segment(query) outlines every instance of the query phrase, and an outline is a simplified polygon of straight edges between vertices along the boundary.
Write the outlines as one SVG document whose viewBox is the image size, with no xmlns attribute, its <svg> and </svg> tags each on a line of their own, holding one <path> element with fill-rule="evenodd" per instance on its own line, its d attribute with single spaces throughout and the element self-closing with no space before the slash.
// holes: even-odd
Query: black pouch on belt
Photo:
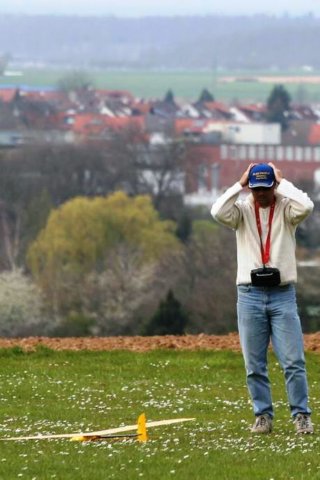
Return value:
<svg viewBox="0 0 320 480">
<path fill-rule="evenodd" d="M 262 268 L 255 269 L 251 271 L 251 282 L 253 286 L 268 287 L 278 286 L 281 282 L 280 276 L 280 272 L 277 268 L 267 267 L 260 267 Z"/>
</svg>

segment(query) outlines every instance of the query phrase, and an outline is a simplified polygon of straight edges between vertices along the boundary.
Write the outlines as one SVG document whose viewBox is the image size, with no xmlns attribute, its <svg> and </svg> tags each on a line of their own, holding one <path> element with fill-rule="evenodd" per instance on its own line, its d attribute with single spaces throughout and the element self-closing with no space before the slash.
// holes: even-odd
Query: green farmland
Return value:
<svg viewBox="0 0 320 480">
<path fill-rule="evenodd" d="M 2 440 L 6 437 L 26 435 L 99 430 L 134 423 L 141 412 L 145 413 L 149 421 L 194 416 L 195 421 L 174 425 L 149 429 L 149 442 L 139 443 L 132 439 L 95 442 L 71 442 L 67 439 L 21 441 L 15 442 L 1 441 L 0 460 L 0 478 L 4 480 L 22 479 L 45 480 L 49 479 L 78 480 L 130 479 L 151 478 L 155 480 L 180 479 L 259 480 L 311 480 L 320 479 L 319 375 L 319 355 L 307 354 L 309 373 L 311 405 L 314 411 L 315 435 L 297 436 L 290 418 L 285 394 L 282 373 L 271 355 L 270 371 L 276 415 L 273 434 L 266 436 L 253 436 L 248 428 L 253 419 L 246 389 L 242 359 L 240 353 L 211 351 L 188 352 L 176 351 L 155 351 L 147 353 L 135 353 L 122 351 L 104 352 L 55 352 L 42 348 L 33 353 L 24 353 L 16 348 L 1 351 L 0 384 L 1 395 L 0 410 L 0 436 Z"/>
<path fill-rule="evenodd" d="M 227 101 L 265 101 L 274 85 L 278 83 L 283 83 L 281 79 L 282 75 L 300 76 L 302 72 L 283 72 L 271 75 L 275 78 L 275 82 L 266 83 L 258 81 L 252 81 L 252 77 L 258 75 L 271 76 L 270 72 L 228 72 L 218 73 L 214 71 L 122 71 L 93 70 L 84 72 L 95 88 L 122 89 L 128 90 L 136 96 L 146 98 L 162 98 L 169 89 L 173 90 L 176 98 L 191 100 L 196 100 L 204 87 L 214 94 L 216 100 Z M 55 69 L 51 68 L 43 69 L 27 69 L 21 70 L 21 76 L 12 76 L 0 77 L 0 84 L 7 84 L 37 86 L 56 86 L 61 79 L 68 75 L 68 70 Z M 295 83 L 284 83 L 294 100 L 309 102 L 320 102 L 320 84 L 306 83 L 311 74 L 307 74 L 306 81 Z M 237 80 L 229 83 L 222 81 L 225 76 L 236 76 Z M 315 77 L 317 72 L 312 72 Z"/>
</svg>

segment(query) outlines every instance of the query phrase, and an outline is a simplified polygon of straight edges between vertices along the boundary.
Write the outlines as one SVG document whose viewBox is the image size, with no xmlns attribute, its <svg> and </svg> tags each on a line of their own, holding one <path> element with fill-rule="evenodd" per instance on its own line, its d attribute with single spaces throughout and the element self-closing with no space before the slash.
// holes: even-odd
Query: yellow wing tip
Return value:
<svg viewBox="0 0 320 480">
<path fill-rule="evenodd" d="M 148 437 L 146 425 L 146 415 L 143 413 L 139 415 L 137 422 L 137 440 L 140 442 L 144 442 L 148 441 Z M 98 436 L 94 435 L 95 436 L 89 435 L 77 435 L 70 438 L 70 441 L 77 442 L 83 442 L 97 440 Z"/>
<path fill-rule="evenodd" d="M 137 440 L 140 442 L 144 442 L 148 441 L 148 437 L 146 425 L 146 416 L 143 412 L 142 414 L 140 414 L 138 418 L 137 433 Z"/>
</svg>

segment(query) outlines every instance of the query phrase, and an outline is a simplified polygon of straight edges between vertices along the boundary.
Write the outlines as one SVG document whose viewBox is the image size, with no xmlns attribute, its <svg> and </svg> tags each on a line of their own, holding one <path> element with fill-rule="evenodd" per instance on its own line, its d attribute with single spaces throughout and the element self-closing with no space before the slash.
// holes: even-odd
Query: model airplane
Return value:
<svg viewBox="0 0 320 480">
<path fill-rule="evenodd" d="M 93 441 L 121 438 L 134 438 L 141 442 L 146 442 L 148 439 L 147 429 L 154 427 L 175 424 L 195 420 L 195 418 L 185 418 L 171 419 L 149 422 L 147 422 L 145 414 L 143 412 L 138 418 L 137 424 L 124 426 L 105 430 L 90 432 L 58 434 L 53 434 L 25 436 L 0 438 L 0 441 L 38 440 L 53 439 L 60 439 L 67 438 L 73 441 Z M 133 434 L 124 434 L 124 432 L 129 432 L 131 431 L 137 431 Z"/>
</svg>

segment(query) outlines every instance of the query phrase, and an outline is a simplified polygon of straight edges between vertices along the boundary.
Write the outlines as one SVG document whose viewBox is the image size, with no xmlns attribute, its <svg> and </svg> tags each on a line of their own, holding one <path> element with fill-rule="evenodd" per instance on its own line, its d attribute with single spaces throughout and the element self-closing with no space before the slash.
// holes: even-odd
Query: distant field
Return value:
<svg viewBox="0 0 320 480">
<path fill-rule="evenodd" d="M 286 86 L 293 99 L 303 102 L 320 102 L 319 71 L 307 75 L 301 72 L 280 72 L 276 74 L 268 72 L 229 72 L 217 73 L 212 71 L 122 71 L 93 70 L 84 72 L 92 79 L 93 85 L 98 88 L 119 89 L 128 90 L 138 97 L 151 98 L 162 98 L 170 88 L 178 99 L 196 100 L 203 88 L 207 88 L 214 95 L 217 100 L 228 101 L 265 101 L 274 85 L 280 83 Z M 22 76 L 10 76 L 0 77 L 0 84 L 7 84 L 37 86 L 56 86 L 60 80 L 68 74 L 68 70 L 56 69 L 34 69 L 21 70 Z"/>
</svg>

